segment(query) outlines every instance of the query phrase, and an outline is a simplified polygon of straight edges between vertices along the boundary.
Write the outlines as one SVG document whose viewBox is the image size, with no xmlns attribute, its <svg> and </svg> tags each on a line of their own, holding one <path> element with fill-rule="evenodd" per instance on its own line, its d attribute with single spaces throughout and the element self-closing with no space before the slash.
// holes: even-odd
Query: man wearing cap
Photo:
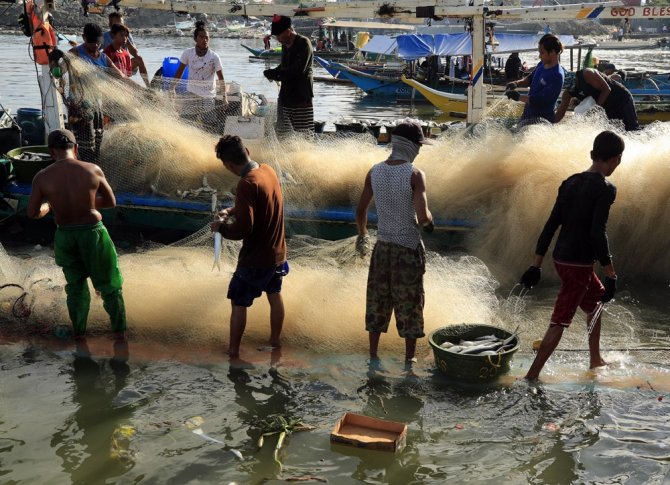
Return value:
<svg viewBox="0 0 670 485">
<path fill-rule="evenodd" d="M 284 16 L 274 15 L 271 27 L 271 32 L 282 45 L 281 64 L 273 69 L 264 70 L 264 74 L 267 80 L 281 82 L 278 100 L 278 117 L 276 130 L 278 136 L 289 135 L 294 132 L 301 132 L 305 133 L 314 131 L 313 106 L 312 102 L 313 94 L 313 71 L 312 67 L 313 53 L 311 42 L 307 37 L 298 34 L 291 28 L 291 18 Z"/>
<path fill-rule="evenodd" d="M 58 129 L 51 132 L 48 137 L 48 147 L 54 163 L 38 173 L 33 180 L 32 190 L 27 209 L 28 217 L 38 219 L 53 211 L 57 229 L 54 240 L 54 251 L 56 264 L 62 267 L 66 282 L 67 305 L 76 341 L 85 343 L 85 334 L 90 303 L 90 297 L 87 280 L 90 276 L 94 288 L 102 295 L 104 308 L 110 316 L 112 328 L 118 341 L 123 341 L 126 328 L 125 306 L 122 294 L 123 279 L 119 269 L 115 248 L 102 221 L 99 209 L 116 207 L 115 197 L 100 167 L 77 159 L 78 147 L 74 134 L 67 130 Z"/>
<path fill-rule="evenodd" d="M 610 63 L 604 67 L 603 73 L 613 80 L 622 83 L 626 80 L 626 72 L 622 70 L 618 70 L 614 64 Z"/>
<path fill-rule="evenodd" d="M 622 84 L 592 68 L 586 68 L 576 72 L 571 84 L 565 86 L 560 104 L 556 111 L 555 122 L 561 121 L 566 113 L 572 98 L 577 98 L 580 102 L 588 97 L 592 97 L 596 101 L 597 105 L 603 107 L 609 120 L 622 120 L 626 131 L 634 131 L 640 129 L 632 93 Z"/>
<path fill-rule="evenodd" d="M 415 361 L 416 340 L 424 336 L 423 324 L 425 252 L 419 228 L 431 233 L 433 229 L 433 219 L 427 204 L 425 174 L 412 164 L 418 154 L 422 144 L 433 144 L 430 140 L 425 139 L 421 127 L 414 123 L 404 123 L 397 126 L 392 135 L 392 151 L 388 159 L 373 166 L 366 176 L 363 190 L 357 207 L 356 218 L 359 235 L 356 242 L 356 248 L 360 255 L 365 255 L 368 249 L 367 212 L 374 196 L 378 220 L 377 241 L 372 252 L 367 285 L 366 310 L 366 329 L 369 333 L 369 350 L 371 359 L 376 359 L 380 335 L 388 330 L 391 314 L 395 313 L 396 325 L 400 336 L 405 339 L 405 360 L 408 365 Z"/>
</svg>

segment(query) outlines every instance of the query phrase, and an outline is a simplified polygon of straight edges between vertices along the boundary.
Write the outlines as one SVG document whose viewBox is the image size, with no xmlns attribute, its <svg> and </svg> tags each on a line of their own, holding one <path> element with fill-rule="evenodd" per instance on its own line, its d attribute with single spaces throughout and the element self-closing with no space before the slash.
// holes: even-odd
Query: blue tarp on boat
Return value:
<svg viewBox="0 0 670 485">
<path fill-rule="evenodd" d="M 389 36 L 381 35 L 376 35 L 370 39 L 360 50 L 367 53 L 386 55 L 393 55 L 397 52 L 398 45 L 395 39 Z"/>
<path fill-rule="evenodd" d="M 398 57 L 406 59 L 414 59 L 431 56 L 462 55 L 471 55 L 472 50 L 470 34 L 466 32 L 457 34 L 423 34 L 401 35 L 396 38 L 398 45 Z"/>
<path fill-rule="evenodd" d="M 465 32 L 456 34 L 422 34 L 400 35 L 396 38 L 398 46 L 398 57 L 405 59 L 414 59 L 437 55 L 438 56 L 447 56 L 472 55 L 472 44 L 470 34 Z M 539 41 L 543 34 L 511 34 L 501 33 L 494 36 L 498 43 L 493 50 L 487 45 L 488 52 L 497 53 L 505 53 L 536 50 Z M 578 44 L 572 35 L 560 35 L 559 38 L 565 47 L 574 46 Z"/>
</svg>

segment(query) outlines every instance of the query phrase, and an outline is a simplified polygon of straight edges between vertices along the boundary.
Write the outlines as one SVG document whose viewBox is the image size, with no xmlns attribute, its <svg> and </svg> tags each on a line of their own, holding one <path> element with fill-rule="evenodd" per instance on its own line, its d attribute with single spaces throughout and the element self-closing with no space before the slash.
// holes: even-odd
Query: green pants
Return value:
<svg viewBox="0 0 670 485">
<path fill-rule="evenodd" d="M 123 277 L 120 272 L 115 248 L 102 221 L 95 224 L 64 226 L 58 228 L 55 235 L 54 248 L 56 264 L 62 267 L 66 281 L 67 304 L 75 335 L 85 334 L 90 304 L 90 296 L 87 280 L 90 276 L 94 288 L 101 293 L 104 308 L 110 317 L 113 332 L 126 330 L 126 318 L 122 290 Z"/>
</svg>

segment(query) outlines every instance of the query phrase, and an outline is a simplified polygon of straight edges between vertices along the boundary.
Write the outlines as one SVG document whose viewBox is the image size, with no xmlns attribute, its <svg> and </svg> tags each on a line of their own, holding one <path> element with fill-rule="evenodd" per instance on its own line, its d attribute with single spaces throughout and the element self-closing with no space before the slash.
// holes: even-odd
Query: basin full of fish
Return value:
<svg viewBox="0 0 670 485">
<path fill-rule="evenodd" d="M 30 152 L 26 151 L 17 157 L 17 159 L 22 161 L 39 162 L 45 162 L 53 160 L 49 153 L 42 153 Z"/>
<path fill-rule="evenodd" d="M 506 352 L 514 348 L 516 344 L 517 335 L 516 333 L 505 339 L 500 338 L 493 335 L 486 335 L 470 340 L 460 340 L 457 344 L 447 341 L 441 344 L 439 347 L 447 351 L 462 355 L 477 355 L 482 356 L 491 355 L 495 355 Z"/>
</svg>

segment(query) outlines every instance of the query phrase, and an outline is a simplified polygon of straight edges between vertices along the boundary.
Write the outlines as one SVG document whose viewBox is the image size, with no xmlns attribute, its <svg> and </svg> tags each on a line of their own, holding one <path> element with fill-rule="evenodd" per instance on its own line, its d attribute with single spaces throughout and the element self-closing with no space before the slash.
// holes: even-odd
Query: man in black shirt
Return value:
<svg viewBox="0 0 670 485">
<path fill-rule="evenodd" d="M 533 265 L 522 275 L 521 282 L 528 288 L 535 286 L 540 280 L 542 262 L 557 229 L 561 227 L 553 253 L 554 263 L 561 282 L 561 287 L 556 301 L 549 328 L 544 336 L 537 355 L 526 376 L 527 379 L 537 379 L 542 368 L 559 343 L 564 329 L 569 326 L 578 307 L 586 312 L 589 331 L 590 368 L 607 365 L 600 354 L 600 305 L 612 299 L 616 290 L 616 276 L 609 251 L 606 227 L 610 207 L 616 198 L 616 187 L 606 180 L 619 165 L 625 146 L 622 137 L 610 131 L 604 131 L 595 138 L 591 154 L 592 164 L 588 171 L 573 175 L 562 183 L 554 206 L 537 243 Z M 606 276 L 603 287 L 592 266 L 597 259 L 604 268 Z"/>
<path fill-rule="evenodd" d="M 313 95 L 313 71 L 312 67 L 313 59 L 313 52 L 311 42 L 308 38 L 298 34 L 291 28 L 291 18 L 284 16 L 274 15 L 272 23 L 271 32 L 282 45 L 281 64 L 273 69 L 264 70 L 264 75 L 268 80 L 281 82 L 277 111 L 277 135 L 282 136 L 291 134 L 295 132 L 314 132 L 314 123 L 312 99 Z"/>
</svg>

